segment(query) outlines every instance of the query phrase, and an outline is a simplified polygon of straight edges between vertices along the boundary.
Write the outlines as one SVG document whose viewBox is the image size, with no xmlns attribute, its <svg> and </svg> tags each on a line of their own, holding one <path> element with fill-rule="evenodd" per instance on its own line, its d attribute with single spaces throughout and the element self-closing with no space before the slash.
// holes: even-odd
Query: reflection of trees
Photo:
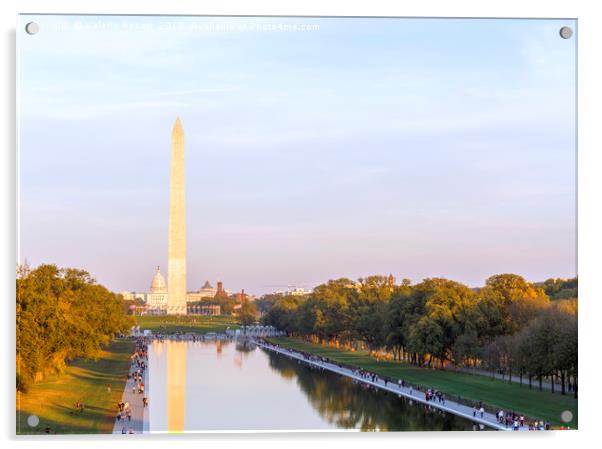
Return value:
<svg viewBox="0 0 602 449">
<path fill-rule="evenodd" d="M 269 363 L 272 370 L 280 374 L 284 378 L 288 380 L 294 379 L 297 375 L 297 370 L 295 366 L 297 362 L 288 359 L 284 357 L 278 357 L 270 351 L 266 351 L 269 357 Z"/>
<path fill-rule="evenodd" d="M 250 353 L 256 349 L 256 345 L 247 339 L 237 340 L 235 347 L 236 351 L 235 356 L 235 364 L 240 368 L 242 368 L 243 359 L 246 359 Z"/>
<path fill-rule="evenodd" d="M 341 428 L 357 428 L 363 431 L 379 430 L 385 431 L 459 430 L 472 428 L 472 424 L 466 420 L 447 414 L 443 414 L 435 409 L 429 410 L 419 403 L 411 405 L 409 400 L 383 391 L 374 391 L 354 382 L 350 379 L 331 372 L 319 370 L 269 351 L 270 367 L 286 378 L 296 378 L 299 386 L 306 395 L 312 405 L 326 421 Z"/>
<path fill-rule="evenodd" d="M 246 354 L 252 352 L 256 347 L 256 345 L 249 340 L 246 339 L 236 340 L 236 350 L 238 351 Z"/>
</svg>

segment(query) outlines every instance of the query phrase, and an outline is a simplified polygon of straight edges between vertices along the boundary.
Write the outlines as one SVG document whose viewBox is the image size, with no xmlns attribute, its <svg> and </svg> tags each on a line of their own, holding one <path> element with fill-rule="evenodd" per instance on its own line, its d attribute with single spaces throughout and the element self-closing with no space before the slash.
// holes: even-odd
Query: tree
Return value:
<svg viewBox="0 0 602 449">
<path fill-rule="evenodd" d="M 552 300 L 575 299 L 578 297 L 578 279 L 576 276 L 575 278 L 567 279 L 552 278 L 545 281 L 540 286 L 544 288 L 545 292 L 550 298 Z"/>
<path fill-rule="evenodd" d="M 416 352 L 419 356 L 419 364 L 423 364 L 428 355 L 428 366 L 431 366 L 434 357 L 443 360 L 444 354 L 444 347 L 443 343 L 444 335 L 444 331 L 436 321 L 424 315 L 416 324 L 412 326 L 408 340 L 408 347 L 412 352 Z"/>
<path fill-rule="evenodd" d="M 276 298 L 261 320 L 291 334 L 310 338 L 366 346 L 371 350 L 387 349 L 393 352 L 395 359 L 445 368 L 449 361 L 457 365 L 481 367 L 506 374 L 512 379 L 512 374 L 517 374 L 522 382 L 523 376 L 528 376 L 530 386 L 533 379 L 559 378 L 563 391 L 577 382 L 577 299 L 551 301 L 541 286 L 530 283 L 520 276 L 512 274 L 492 275 L 481 289 L 473 289 L 452 280 L 441 278 L 429 278 L 413 286 L 408 279 L 395 286 L 386 276 L 368 276 L 355 283 L 345 278 L 332 280 L 315 288 L 307 297 L 284 297 Z"/>
<path fill-rule="evenodd" d="M 274 305 L 277 302 L 284 296 L 280 294 L 267 294 L 256 300 L 254 302 L 259 313 L 264 314 L 268 312 Z"/>
<path fill-rule="evenodd" d="M 371 276 L 360 280 L 360 285 L 357 294 L 353 294 L 349 296 L 348 312 L 351 329 L 350 338 L 360 340 L 366 343 L 370 349 L 376 349 L 383 346 L 386 342 L 387 336 L 387 329 L 382 325 L 385 323 L 387 314 L 387 304 L 395 290 L 393 285 L 388 276 Z"/>
<path fill-rule="evenodd" d="M 289 295 L 290 296 L 281 296 L 275 299 L 273 306 L 264 314 L 262 321 L 264 324 L 273 326 L 280 330 L 291 332 L 296 332 L 297 312 L 303 300 L 301 297 Z M 311 333 L 311 329 L 305 329 L 305 333 Z"/>
<path fill-rule="evenodd" d="M 528 282 L 521 276 L 513 274 L 502 274 L 492 276 L 486 280 L 486 285 L 480 290 L 479 294 L 484 298 L 497 305 L 500 311 L 502 324 L 502 334 L 512 334 L 520 330 L 529 321 L 536 315 L 538 311 L 546 307 L 549 300 L 543 289 Z"/>
<path fill-rule="evenodd" d="M 499 299 L 505 303 L 510 303 L 518 299 L 525 298 L 533 298 L 544 294 L 543 290 L 534 286 L 526 281 L 523 277 L 515 274 L 500 274 L 489 277 L 486 281 L 486 285 L 480 292 L 485 296 L 489 295 Z"/>
<path fill-rule="evenodd" d="M 60 269 L 54 265 L 41 265 L 35 269 L 18 269 L 16 285 L 17 335 L 17 388 L 24 391 L 32 381 L 41 379 L 48 373 L 62 370 L 67 360 L 79 357 L 93 358 L 103 346 L 109 343 L 115 336 L 128 330 L 133 324 L 133 318 L 125 315 L 123 297 L 110 292 L 104 287 L 100 285 L 85 271 L 73 269 Z"/>
<path fill-rule="evenodd" d="M 251 325 L 255 323 L 259 315 L 256 308 L 254 304 L 246 298 L 243 298 L 241 306 L 238 313 L 238 320 L 241 325 L 246 326 Z"/>
<path fill-rule="evenodd" d="M 577 316 L 563 311 L 559 308 L 551 307 L 543 312 L 526 327 L 522 333 L 523 353 L 530 358 L 526 368 L 530 375 L 537 377 L 541 383 L 543 376 L 550 376 L 553 380 L 560 377 L 561 387 L 561 393 L 565 394 L 565 382 L 571 378 L 576 385 L 578 352 L 577 347 Z"/>
<path fill-rule="evenodd" d="M 396 292 L 396 294 L 390 301 L 387 307 L 385 322 L 386 336 L 386 346 L 393 350 L 396 359 L 401 361 L 404 350 L 407 343 L 406 336 L 409 323 L 409 318 L 406 312 L 406 302 L 410 298 L 411 290 L 407 284 L 404 290 Z"/>
<path fill-rule="evenodd" d="M 328 283 L 317 286 L 310 296 L 310 304 L 320 312 L 316 314 L 317 318 L 314 327 L 314 331 L 320 338 L 330 340 L 338 340 L 340 337 L 347 338 L 351 337 L 353 326 L 350 322 L 354 317 L 349 308 L 350 303 L 358 293 L 354 283 L 348 279 L 344 278 L 328 281 Z"/>
<path fill-rule="evenodd" d="M 459 365 L 470 360 L 475 360 L 481 356 L 481 350 L 477 332 L 473 326 L 467 326 L 463 333 L 458 336 L 455 340 L 452 347 L 452 355 L 454 364 Z"/>
</svg>

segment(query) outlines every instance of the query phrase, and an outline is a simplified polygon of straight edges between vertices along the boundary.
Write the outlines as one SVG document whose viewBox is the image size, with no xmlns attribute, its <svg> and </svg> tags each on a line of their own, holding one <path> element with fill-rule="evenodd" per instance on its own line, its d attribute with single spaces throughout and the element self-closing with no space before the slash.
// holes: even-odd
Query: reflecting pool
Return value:
<svg viewBox="0 0 602 449">
<path fill-rule="evenodd" d="M 266 350 L 230 341 L 195 342 L 167 340 L 163 342 L 155 341 L 149 346 L 149 379 L 147 387 L 150 400 L 150 432 L 161 432 L 247 430 L 346 430 L 378 431 L 473 430 L 473 424 L 467 420 L 433 410 L 391 393 L 369 389 L 345 377 L 326 371 L 322 371 Z"/>
</svg>

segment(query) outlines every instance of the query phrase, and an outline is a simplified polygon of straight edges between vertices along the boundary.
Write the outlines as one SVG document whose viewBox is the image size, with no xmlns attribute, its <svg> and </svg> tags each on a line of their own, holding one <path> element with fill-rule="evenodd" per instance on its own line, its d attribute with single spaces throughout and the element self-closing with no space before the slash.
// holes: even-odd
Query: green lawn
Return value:
<svg viewBox="0 0 602 449">
<path fill-rule="evenodd" d="M 44 433 L 44 429 L 48 426 L 58 434 L 79 433 L 111 433 L 113 429 L 117 403 L 121 400 L 130 364 L 130 356 L 134 349 L 133 341 L 117 340 L 102 352 L 98 360 L 79 360 L 71 362 L 64 373 L 50 376 L 32 386 L 26 394 L 17 392 L 17 412 L 16 416 L 17 434 L 29 434 Z M 39 424 L 35 427 L 30 427 L 27 423 L 27 418 L 31 415 L 36 415 L 39 419 Z M 76 402 L 84 403 L 84 412 L 76 412 L 74 406 Z M 112 384 L 111 393 L 107 389 L 107 384 Z"/>
<path fill-rule="evenodd" d="M 402 379 L 413 384 L 435 389 L 445 392 L 450 400 L 458 396 L 468 400 L 481 401 L 492 406 L 516 411 L 532 418 L 549 420 L 555 426 L 568 425 L 560 420 L 560 414 L 567 409 L 573 413 L 573 421 L 567 424 L 572 428 L 577 428 L 577 400 L 570 395 L 553 394 L 548 391 L 537 391 L 535 383 L 531 391 L 526 384 L 521 386 L 483 376 L 431 369 L 422 368 L 398 362 L 386 361 L 378 361 L 364 352 L 355 352 L 329 347 L 289 338 L 272 338 L 271 341 L 280 345 L 326 357 L 335 361 L 359 367 L 379 374 Z"/>
<path fill-rule="evenodd" d="M 137 316 L 136 320 L 141 330 L 148 329 L 155 333 L 171 334 L 175 333 L 196 332 L 194 333 L 223 332 L 228 328 L 233 329 L 239 328 L 234 316 L 208 316 L 196 315 L 192 316 L 188 315 L 184 316 L 167 316 Z"/>
</svg>

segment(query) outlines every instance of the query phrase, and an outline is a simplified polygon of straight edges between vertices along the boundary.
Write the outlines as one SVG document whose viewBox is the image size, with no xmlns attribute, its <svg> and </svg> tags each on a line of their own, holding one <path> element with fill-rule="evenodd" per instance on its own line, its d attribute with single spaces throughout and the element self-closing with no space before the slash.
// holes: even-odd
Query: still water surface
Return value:
<svg viewBox="0 0 602 449">
<path fill-rule="evenodd" d="M 229 341 L 196 342 L 182 341 L 154 341 L 149 347 L 149 363 L 150 431 L 157 432 L 248 430 L 312 430 L 347 429 L 392 431 L 411 430 L 473 430 L 472 422 L 448 414 L 444 415 L 391 393 L 369 390 L 348 378 L 326 371 L 321 371 L 260 348 L 248 347 Z"/>
</svg>

